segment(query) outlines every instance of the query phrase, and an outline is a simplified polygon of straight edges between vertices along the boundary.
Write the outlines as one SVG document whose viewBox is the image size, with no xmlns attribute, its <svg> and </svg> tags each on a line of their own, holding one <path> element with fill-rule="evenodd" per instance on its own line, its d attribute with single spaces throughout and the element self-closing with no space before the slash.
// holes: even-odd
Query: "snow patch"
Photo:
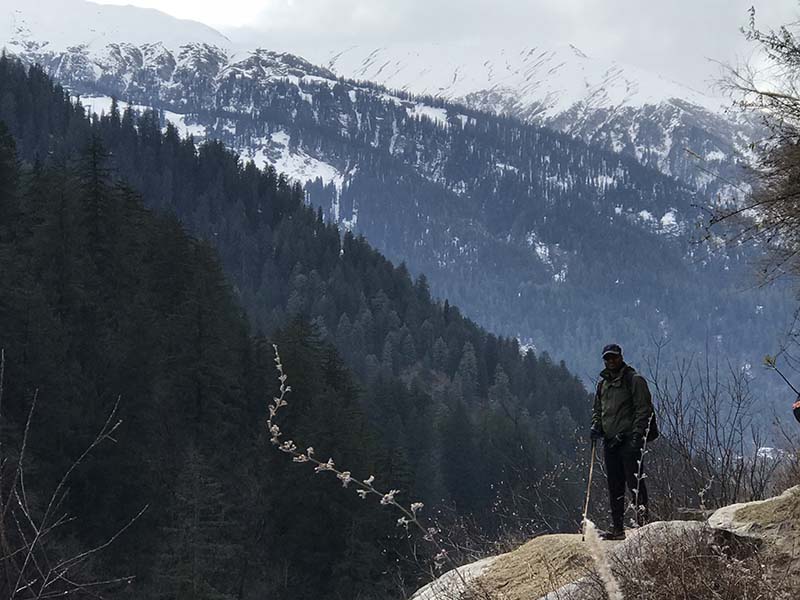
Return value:
<svg viewBox="0 0 800 600">
<path fill-rule="evenodd" d="M 303 183 L 320 179 L 325 185 L 333 183 L 340 192 L 344 181 L 344 175 L 333 166 L 309 155 L 301 149 L 290 149 L 290 135 L 282 130 L 278 130 L 267 137 L 253 140 L 253 146 L 240 152 L 243 157 L 254 161 L 257 167 L 262 167 L 266 164 L 272 165 L 278 172 L 286 174 L 289 178 Z"/>
<path fill-rule="evenodd" d="M 177 130 L 180 136 L 186 138 L 192 135 L 197 143 L 206 139 L 206 130 L 204 126 L 195 124 L 187 123 L 187 115 L 177 113 L 170 111 L 160 111 L 160 114 L 164 121 L 172 124 Z M 86 96 L 80 98 L 81 105 L 90 113 L 96 114 L 98 117 L 111 114 L 112 101 L 112 97 L 102 96 Z M 119 112 L 121 113 L 129 107 L 133 110 L 140 113 L 152 109 L 143 105 L 132 104 L 122 101 L 117 102 Z M 165 126 L 162 131 L 166 129 Z"/>
<path fill-rule="evenodd" d="M 545 245 L 537 241 L 534 248 L 537 255 L 542 262 L 549 265 L 552 265 L 549 248 Z"/>
<path fill-rule="evenodd" d="M 444 127 L 448 126 L 447 113 L 446 109 L 431 107 L 421 103 L 417 103 L 407 108 L 407 111 L 410 117 L 417 118 L 426 117 L 438 125 Z"/>
<path fill-rule="evenodd" d="M 520 170 L 516 167 L 512 165 L 507 164 L 499 162 L 495 164 L 496 168 L 502 171 L 506 171 L 507 170 L 512 171 L 517 174 Z"/>
<path fill-rule="evenodd" d="M 683 229 L 682 225 L 678 222 L 676 213 L 674 209 L 671 209 L 662 216 L 660 220 L 661 228 L 660 232 L 669 235 L 677 235 L 681 233 Z"/>
</svg>

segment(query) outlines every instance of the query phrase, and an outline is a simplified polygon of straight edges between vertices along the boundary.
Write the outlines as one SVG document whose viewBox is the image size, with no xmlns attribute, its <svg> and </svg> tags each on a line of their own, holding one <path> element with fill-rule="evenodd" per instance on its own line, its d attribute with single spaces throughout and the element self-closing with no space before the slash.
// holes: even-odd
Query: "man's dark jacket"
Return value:
<svg viewBox="0 0 800 600">
<path fill-rule="evenodd" d="M 638 433 L 643 439 L 653 411 L 652 398 L 645 379 L 624 362 L 622 367 L 617 373 L 606 369 L 601 372 L 602 385 L 598 385 L 598 393 L 595 397 L 592 415 L 592 428 L 601 431 L 606 439 Z M 630 386 L 625 383 L 626 377 L 630 382 Z"/>
</svg>

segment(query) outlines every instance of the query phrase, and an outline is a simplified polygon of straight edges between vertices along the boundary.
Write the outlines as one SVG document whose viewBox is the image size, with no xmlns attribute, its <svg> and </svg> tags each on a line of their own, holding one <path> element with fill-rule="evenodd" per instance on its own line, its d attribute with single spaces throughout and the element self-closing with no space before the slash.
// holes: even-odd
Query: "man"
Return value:
<svg viewBox="0 0 800 600">
<path fill-rule="evenodd" d="M 625 488 L 630 489 L 637 512 L 637 522 L 641 525 L 647 521 L 647 490 L 643 477 L 643 448 L 646 436 L 653 424 L 653 408 L 651 396 L 646 380 L 624 361 L 621 347 L 615 343 L 603 347 L 602 356 L 606 368 L 601 372 L 593 407 L 591 427 L 592 440 L 604 440 L 604 455 L 611 508 L 612 528 L 601 536 L 605 539 L 624 539 Z"/>
</svg>

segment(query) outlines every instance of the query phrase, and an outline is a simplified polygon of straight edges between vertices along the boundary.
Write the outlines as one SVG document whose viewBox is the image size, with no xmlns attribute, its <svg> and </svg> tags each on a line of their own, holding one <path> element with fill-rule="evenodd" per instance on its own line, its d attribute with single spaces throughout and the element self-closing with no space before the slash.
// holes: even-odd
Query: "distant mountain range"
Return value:
<svg viewBox="0 0 800 600">
<path fill-rule="evenodd" d="M 737 164 L 753 160 L 749 145 L 760 133 L 759 125 L 726 112 L 731 103 L 725 98 L 701 92 L 638 68 L 590 57 L 576 46 L 487 48 L 476 44 L 431 44 L 426 45 L 375 47 L 353 46 L 307 57 L 344 77 L 375 82 L 392 89 L 442 99 L 478 110 L 515 117 L 523 121 L 556 129 L 612 151 L 625 153 L 700 190 L 734 192 L 725 182 L 709 176 L 709 171 L 740 183 L 743 175 Z"/>
<path fill-rule="evenodd" d="M 434 294 L 452 299 L 481 324 L 566 359 L 582 376 L 594 371 L 596 348 L 611 338 L 641 350 L 663 337 L 689 352 L 719 349 L 744 364 L 772 347 L 789 313 L 789 295 L 780 290 L 748 290 L 747 276 L 756 251 L 691 244 L 702 206 L 715 194 L 731 195 L 732 185 L 745 186 L 740 168 L 757 127 L 727 118 L 710 99 L 676 84 L 615 65 L 600 65 L 575 48 L 491 53 L 483 59 L 462 52 L 460 62 L 435 63 L 430 47 L 408 55 L 392 49 L 335 52 L 316 65 L 295 55 L 264 50 L 243 51 L 224 36 L 204 26 L 138 8 L 98 6 L 76 0 L 59 4 L 59 19 L 48 1 L 29 6 L 14 0 L 10 12 L 0 12 L 5 49 L 29 63 L 37 62 L 97 112 L 110 110 L 112 96 L 123 106 L 152 107 L 185 134 L 220 140 L 259 166 L 267 162 L 306 185 L 307 198 L 333 221 L 364 235 L 393 261 L 405 261 L 413 273 L 427 273 Z M 214 238 L 214 223 L 209 221 L 203 234 Z M 708 174 L 722 172 L 724 181 Z"/>
</svg>

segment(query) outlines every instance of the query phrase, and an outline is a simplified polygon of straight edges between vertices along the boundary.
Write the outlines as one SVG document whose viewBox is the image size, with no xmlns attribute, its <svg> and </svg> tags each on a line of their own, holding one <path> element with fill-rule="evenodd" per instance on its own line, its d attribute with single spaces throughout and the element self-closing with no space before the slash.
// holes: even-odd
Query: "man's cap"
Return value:
<svg viewBox="0 0 800 600">
<path fill-rule="evenodd" d="M 617 344 L 609 344 L 603 347 L 602 354 L 603 359 L 608 355 L 622 355 L 622 351 L 621 347 Z"/>
</svg>

